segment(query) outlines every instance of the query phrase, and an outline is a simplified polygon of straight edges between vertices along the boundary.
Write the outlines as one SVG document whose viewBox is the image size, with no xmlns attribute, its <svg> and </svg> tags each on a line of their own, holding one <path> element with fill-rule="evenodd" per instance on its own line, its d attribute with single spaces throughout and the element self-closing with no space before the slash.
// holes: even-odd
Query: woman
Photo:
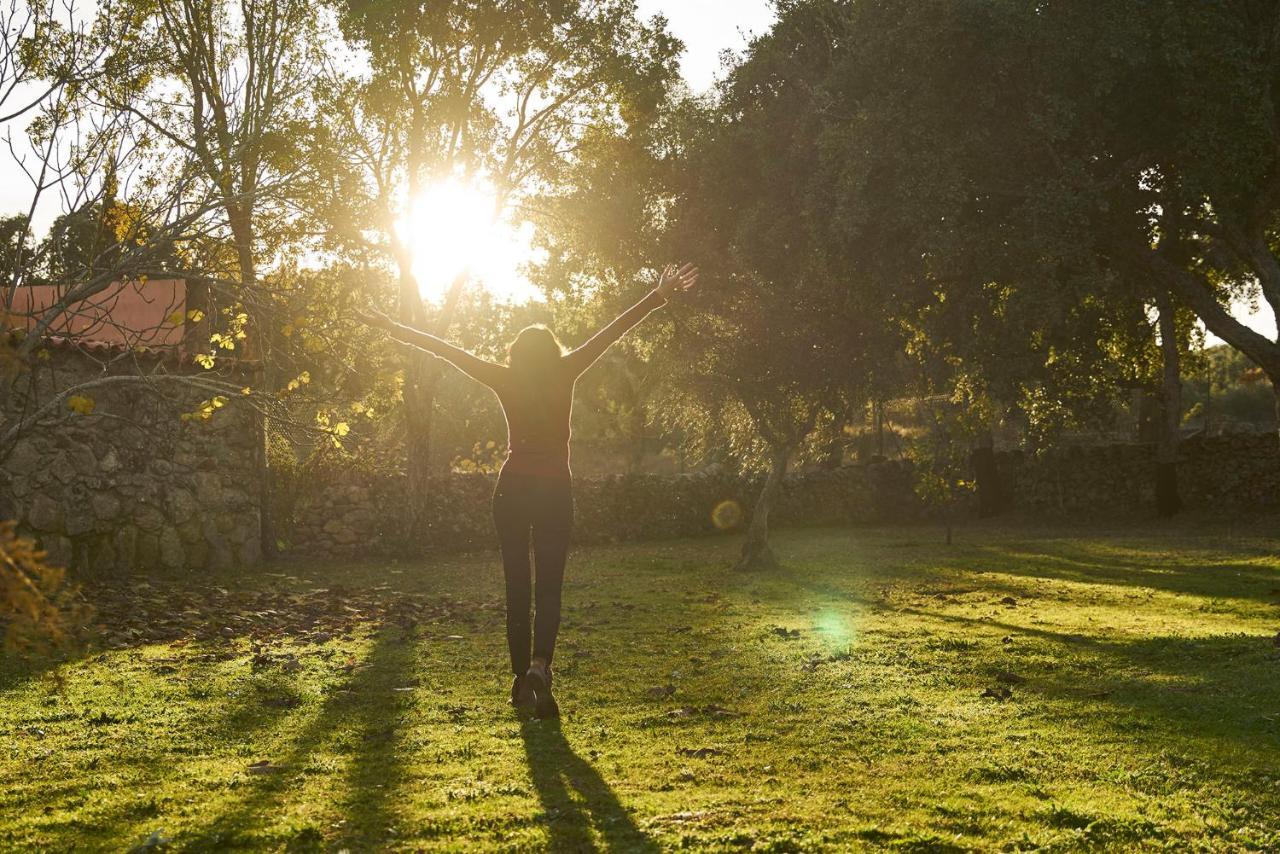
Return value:
<svg viewBox="0 0 1280 854">
<path fill-rule="evenodd" d="M 538 325 L 523 329 L 509 346 L 507 366 L 488 362 L 427 333 L 395 322 L 386 317 L 365 317 L 366 322 L 388 331 L 393 338 L 434 354 L 496 392 L 508 424 L 508 452 L 493 497 L 493 513 L 501 547 L 506 587 L 507 636 L 514 677 L 510 698 L 516 707 L 533 707 L 541 718 L 559 714 L 552 692 L 551 664 L 560 620 L 561 590 L 573 516 L 569 446 L 572 399 L 575 382 L 610 346 L 676 292 L 694 287 L 699 271 L 692 265 L 666 267 L 656 288 L 575 350 L 565 352 L 551 330 Z M 532 585 L 529 553 L 532 540 L 537 585 Z M 535 600 L 531 647 L 530 596 Z"/>
</svg>

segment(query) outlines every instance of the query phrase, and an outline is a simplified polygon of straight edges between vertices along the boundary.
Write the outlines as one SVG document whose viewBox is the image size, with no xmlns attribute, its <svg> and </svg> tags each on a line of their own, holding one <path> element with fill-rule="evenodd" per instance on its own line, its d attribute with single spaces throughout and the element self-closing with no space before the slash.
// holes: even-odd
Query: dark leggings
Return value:
<svg viewBox="0 0 1280 854">
<path fill-rule="evenodd" d="M 513 673 L 523 675 L 531 664 L 530 619 L 531 597 L 534 605 L 532 656 L 542 658 L 550 665 L 560 620 L 561 592 L 573 513 L 570 481 L 566 478 L 548 477 L 504 472 L 500 477 L 493 498 L 493 514 L 500 542 L 505 576 L 507 636 Z M 536 570 L 536 586 L 533 582 L 530 560 L 531 542 Z"/>
</svg>

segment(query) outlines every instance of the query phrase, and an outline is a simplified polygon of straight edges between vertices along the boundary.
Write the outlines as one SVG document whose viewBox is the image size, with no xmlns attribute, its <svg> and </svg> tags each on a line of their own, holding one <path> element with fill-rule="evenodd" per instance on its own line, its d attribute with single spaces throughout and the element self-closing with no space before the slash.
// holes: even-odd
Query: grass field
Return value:
<svg viewBox="0 0 1280 854">
<path fill-rule="evenodd" d="M 788 570 L 769 576 L 735 574 L 726 568 L 737 544 L 731 538 L 580 550 L 571 559 L 556 672 L 562 722 L 523 721 L 504 704 L 508 685 L 498 568 L 491 555 L 392 566 L 289 563 L 247 577 L 154 578 L 99 592 L 106 631 L 101 648 L 61 665 L 22 669 L 9 660 L 0 681 L 0 850 L 160 850 L 603 849 L 645 851 L 678 847 L 768 850 L 1280 850 L 1280 526 L 1192 531 L 1154 525 L 1113 533 L 970 528 L 948 549 L 933 529 L 790 530 L 776 539 Z"/>
</svg>

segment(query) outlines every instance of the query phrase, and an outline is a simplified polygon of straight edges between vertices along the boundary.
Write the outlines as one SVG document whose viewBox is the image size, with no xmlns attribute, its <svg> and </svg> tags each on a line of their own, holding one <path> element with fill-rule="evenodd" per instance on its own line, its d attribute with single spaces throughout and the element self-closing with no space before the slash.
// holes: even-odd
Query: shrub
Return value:
<svg viewBox="0 0 1280 854">
<path fill-rule="evenodd" d="M 0 631 L 7 651 L 29 652 L 56 646 L 65 646 L 76 640 L 87 618 L 87 608 L 80 602 L 76 588 L 66 583 L 64 570 L 45 563 L 46 556 L 31 539 L 17 535 L 14 521 L 0 522 Z"/>
</svg>

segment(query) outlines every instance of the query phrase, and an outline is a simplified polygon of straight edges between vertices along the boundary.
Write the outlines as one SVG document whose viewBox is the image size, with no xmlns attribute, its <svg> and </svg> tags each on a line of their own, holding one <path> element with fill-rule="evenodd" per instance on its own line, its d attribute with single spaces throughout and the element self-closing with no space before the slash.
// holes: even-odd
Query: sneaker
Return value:
<svg viewBox="0 0 1280 854">
<path fill-rule="evenodd" d="M 559 716 L 558 706 L 551 691 L 552 677 L 550 668 L 540 662 L 535 662 L 529 669 L 524 679 L 529 684 L 535 698 L 535 711 L 539 718 L 555 718 Z"/>
<path fill-rule="evenodd" d="M 511 690 L 511 705 L 519 709 L 532 709 L 536 703 L 536 698 L 529 678 L 515 675 Z"/>
</svg>

